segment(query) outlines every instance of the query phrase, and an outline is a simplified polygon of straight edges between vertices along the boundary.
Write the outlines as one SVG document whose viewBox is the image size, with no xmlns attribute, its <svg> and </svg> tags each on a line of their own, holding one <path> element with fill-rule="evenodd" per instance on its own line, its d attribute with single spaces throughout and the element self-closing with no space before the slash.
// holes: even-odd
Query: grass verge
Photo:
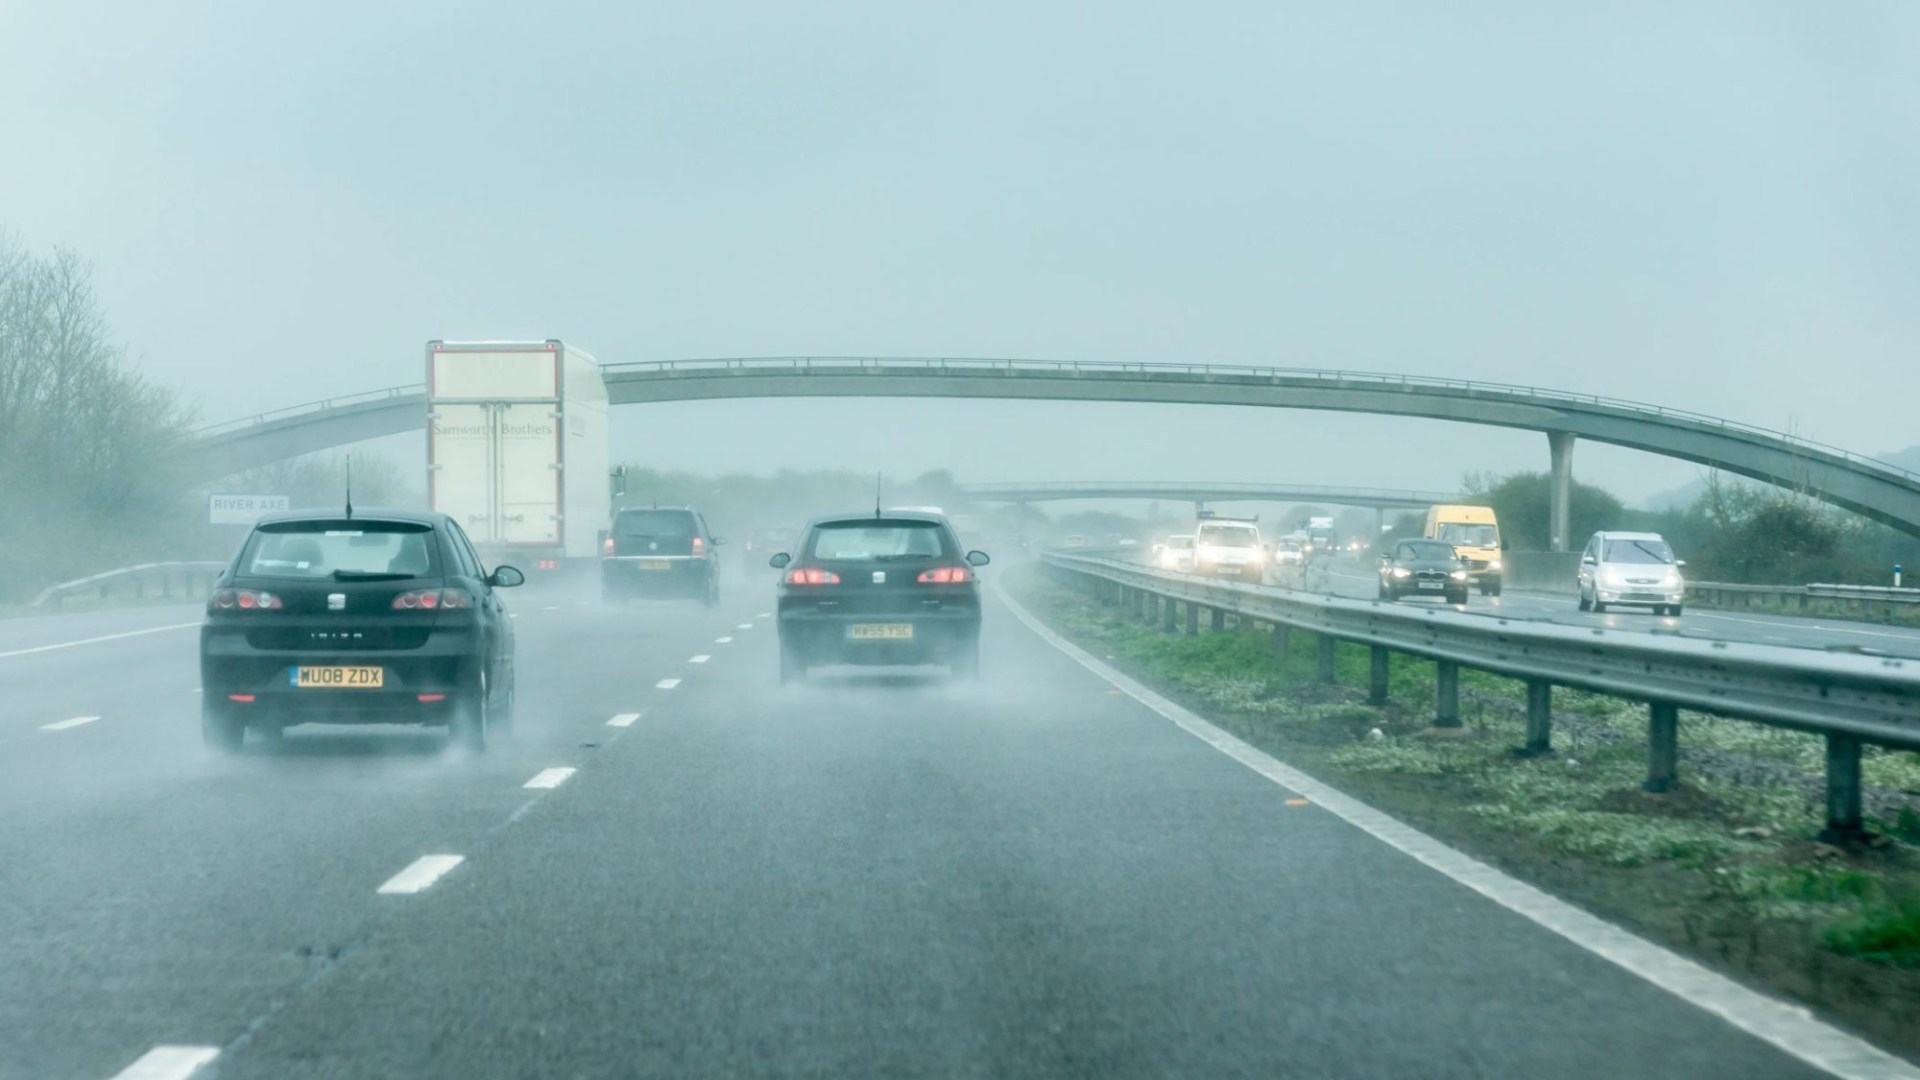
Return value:
<svg viewBox="0 0 1920 1080">
<path fill-rule="evenodd" d="M 1058 583 L 1037 568 L 1011 574 L 1009 584 L 1032 610 L 1065 636 L 1257 746 L 1477 856 L 1710 965 L 1808 1005 L 1909 1055 L 1920 1056 L 1920 754 L 1869 750 L 1863 766 L 1869 822 L 1885 841 L 1853 852 L 1814 842 L 1823 820 L 1823 747 L 1816 737 L 1692 713 L 1681 716 L 1681 788 L 1664 796 L 1644 793 L 1647 718 L 1645 705 L 1561 688 L 1554 693 L 1554 753 L 1530 758 L 1513 752 L 1524 740 L 1525 692 L 1519 681 L 1463 670 L 1459 686 L 1463 728 L 1443 733 L 1431 727 L 1434 665 L 1395 655 L 1385 707 L 1365 704 L 1369 653 L 1356 645 L 1336 648 L 1334 685 L 1317 683 L 1315 643 L 1306 632 L 1280 636 L 1252 626 L 1196 635 L 1168 634 Z"/>
</svg>

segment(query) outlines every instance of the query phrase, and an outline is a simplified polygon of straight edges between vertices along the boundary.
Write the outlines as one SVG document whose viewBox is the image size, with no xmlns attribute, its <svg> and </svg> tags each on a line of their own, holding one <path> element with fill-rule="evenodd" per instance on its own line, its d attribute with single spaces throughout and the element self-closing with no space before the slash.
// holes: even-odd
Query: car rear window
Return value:
<svg viewBox="0 0 1920 1080">
<path fill-rule="evenodd" d="M 693 514 L 687 511 L 659 510 L 622 511 L 615 519 L 614 531 L 622 537 L 659 540 L 690 540 L 695 534 Z"/>
<path fill-rule="evenodd" d="M 887 520 L 877 519 L 823 523 L 815 527 L 810 557 L 821 560 L 876 560 L 942 556 L 949 554 L 943 528 L 938 522 Z"/>
<path fill-rule="evenodd" d="M 239 573 L 244 576 L 307 579 L 337 578 L 370 575 L 439 576 L 439 560 L 430 525 L 414 522 L 335 520 L 268 523 L 257 527 L 239 562 Z"/>
</svg>

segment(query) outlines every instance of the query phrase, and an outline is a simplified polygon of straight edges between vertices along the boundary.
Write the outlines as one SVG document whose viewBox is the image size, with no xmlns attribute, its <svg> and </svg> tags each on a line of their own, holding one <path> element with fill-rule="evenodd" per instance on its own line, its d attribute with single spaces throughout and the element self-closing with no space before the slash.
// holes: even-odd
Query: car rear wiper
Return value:
<svg viewBox="0 0 1920 1080">
<path fill-rule="evenodd" d="M 390 581 L 411 579 L 418 576 L 410 573 L 365 571 L 342 569 L 337 569 L 332 572 L 332 577 L 338 581 Z"/>
</svg>

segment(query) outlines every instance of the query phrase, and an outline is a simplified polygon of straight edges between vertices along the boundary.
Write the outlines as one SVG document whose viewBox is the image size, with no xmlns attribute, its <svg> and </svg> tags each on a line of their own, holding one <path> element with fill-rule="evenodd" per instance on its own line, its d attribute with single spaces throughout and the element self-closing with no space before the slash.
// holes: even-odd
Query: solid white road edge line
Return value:
<svg viewBox="0 0 1920 1080">
<path fill-rule="evenodd" d="M 551 767 L 542 770 L 524 784 L 523 788 L 536 790 L 557 788 L 573 775 L 577 770 L 572 767 Z"/>
<path fill-rule="evenodd" d="M 93 644 L 119 640 L 165 632 L 198 627 L 201 622 L 174 624 L 106 635 L 66 642 L 24 648 L 0 652 L 0 659 L 36 654 Z"/>
<path fill-rule="evenodd" d="M 995 582 L 994 593 L 1029 630 L 1101 678 L 1203 742 L 1278 785 L 1297 792 L 1367 834 L 1550 931 L 1798 1059 L 1846 1080 L 1920 1080 L 1920 1068 L 1813 1018 L 1811 1011 L 1756 992 L 1482 863 L 1281 762 L 1100 661 L 1042 624 Z"/>
<path fill-rule="evenodd" d="M 695 664 L 702 664 L 707 663 L 710 659 L 710 654 L 698 654 L 691 657 L 688 662 Z"/>
<path fill-rule="evenodd" d="M 60 731 L 92 723 L 100 719 L 100 716 L 80 716 L 56 722 L 41 725 L 40 729 L 44 731 Z"/>
<path fill-rule="evenodd" d="M 441 877 L 464 861 L 464 856 L 448 854 L 435 854 L 421 857 L 380 886 L 376 893 L 383 894 L 413 894 L 423 891 L 431 886 Z"/>
<path fill-rule="evenodd" d="M 667 690 L 672 690 L 680 684 L 681 679 L 672 677 L 659 680 L 656 684 L 656 689 Z"/>
<path fill-rule="evenodd" d="M 607 722 L 607 726 L 618 728 L 624 728 L 629 727 L 639 719 L 641 714 L 636 712 L 616 714 Z"/>
<path fill-rule="evenodd" d="M 220 1050 L 215 1047 L 199 1046 L 161 1045 L 153 1048 L 114 1076 L 111 1080 L 183 1080 L 217 1057 Z"/>
</svg>

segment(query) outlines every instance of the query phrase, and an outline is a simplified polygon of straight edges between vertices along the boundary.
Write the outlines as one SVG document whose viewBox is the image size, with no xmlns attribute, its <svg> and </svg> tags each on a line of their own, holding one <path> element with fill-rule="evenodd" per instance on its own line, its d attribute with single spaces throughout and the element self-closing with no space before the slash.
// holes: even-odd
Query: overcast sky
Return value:
<svg viewBox="0 0 1920 1080">
<path fill-rule="evenodd" d="M 1547 4 L 1079 5 L 492 3 L 305 4 L 0 0 L 0 225 L 36 249 L 67 245 L 91 257 L 116 331 L 151 378 L 178 388 L 209 419 L 420 379 L 425 339 L 564 337 L 607 361 L 777 354 L 974 355 L 1327 366 L 1491 379 L 1624 396 L 1787 429 L 1869 453 L 1920 444 L 1913 407 L 1920 329 L 1920 3 Z M 1246 409 L 971 402 L 761 401 L 627 407 L 615 414 L 620 455 L 673 468 L 950 467 L 971 479 L 1182 477 L 1450 487 L 1467 471 L 1545 468 L 1545 437 L 1430 422 Z M 1632 498 L 1694 477 L 1694 467 L 1585 443 L 1575 470 Z"/>
</svg>

